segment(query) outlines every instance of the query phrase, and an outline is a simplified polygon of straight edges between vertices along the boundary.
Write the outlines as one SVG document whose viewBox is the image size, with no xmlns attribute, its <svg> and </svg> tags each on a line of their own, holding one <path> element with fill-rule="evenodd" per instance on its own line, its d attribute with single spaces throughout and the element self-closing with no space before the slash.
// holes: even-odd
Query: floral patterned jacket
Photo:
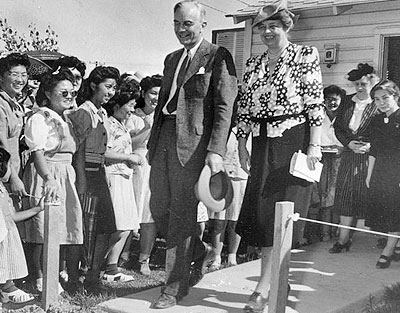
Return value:
<svg viewBox="0 0 400 313">
<path fill-rule="evenodd" d="M 266 120 L 268 137 L 281 137 L 284 131 L 307 121 L 310 126 L 321 126 L 325 114 L 323 102 L 322 81 L 318 50 L 314 47 L 297 45 L 290 42 L 278 60 L 273 73 L 268 70 L 268 50 L 259 56 L 253 57 L 247 61 L 242 88 L 242 95 L 239 101 L 238 116 L 238 137 L 246 137 L 251 131 L 254 137 L 259 136 L 259 126 L 260 120 Z"/>
</svg>

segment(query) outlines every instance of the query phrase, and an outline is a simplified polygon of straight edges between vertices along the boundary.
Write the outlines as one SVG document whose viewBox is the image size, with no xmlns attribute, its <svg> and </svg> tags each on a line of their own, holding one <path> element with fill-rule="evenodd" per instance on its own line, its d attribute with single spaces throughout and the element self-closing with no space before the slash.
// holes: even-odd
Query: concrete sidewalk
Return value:
<svg viewBox="0 0 400 313">
<path fill-rule="evenodd" d="M 354 243 L 349 252 L 337 254 L 329 254 L 328 250 L 334 242 L 317 243 L 300 250 L 292 250 L 291 264 L 289 281 L 291 286 L 286 312 L 313 313 L 359 313 L 363 310 L 371 295 L 380 295 L 383 291 L 383 287 L 400 281 L 400 263 L 394 263 L 387 269 L 376 269 L 375 265 L 382 250 L 376 248 L 377 237 L 360 233 L 357 233 L 354 238 Z M 161 311 L 167 313 L 199 313 L 218 312 L 236 313 L 243 312 L 243 308 L 256 285 L 260 270 L 260 259 L 215 272 L 206 274 L 203 280 L 176 306 Z M 156 310 L 149 308 L 151 304 L 160 294 L 160 287 L 105 302 L 98 305 L 104 310 L 115 313 L 156 312 Z"/>
</svg>

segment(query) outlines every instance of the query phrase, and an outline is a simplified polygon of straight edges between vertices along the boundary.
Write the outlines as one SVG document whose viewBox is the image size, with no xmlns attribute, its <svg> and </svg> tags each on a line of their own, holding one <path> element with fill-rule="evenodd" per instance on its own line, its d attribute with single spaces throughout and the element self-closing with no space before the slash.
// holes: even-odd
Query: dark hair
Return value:
<svg viewBox="0 0 400 313">
<path fill-rule="evenodd" d="M 53 72 L 48 72 L 43 75 L 41 81 L 39 88 L 37 92 L 36 99 L 38 106 L 42 107 L 48 105 L 48 99 L 45 93 L 48 92 L 52 92 L 57 85 L 60 81 L 69 80 L 73 85 L 74 79 L 73 75 L 70 70 L 66 68 L 63 68 L 59 71 Z"/>
<path fill-rule="evenodd" d="M 124 91 L 132 91 L 132 92 L 140 89 L 140 85 L 139 84 L 134 78 L 134 76 L 128 73 L 125 73 L 121 75 L 119 83 L 119 90 Z"/>
<path fill-rule="evenodd" d="M 324 97 L 326 97 L 329 95 L 337 95 L 341 97 L 342 100 L 346 95 L 346 91 L 338 86 L 336 85 L 331 85 L 329 86 L 324 88 L 323 91 Z"/>
<path fill-rule="evenodd" d="M 389 94 L 394 96 L 398 98 L 399 100 L 400 96 L 400 90 L 399 88 L 393 81 L 384 79 L 386 80 L 384 80 L 381 81 L 373 87 L 370 93 L 371 98 L 373 99 L 376 91 L 381 90 L 387 91 Z"/>
<path fill-rule="evenodd" d="M 352 70 L 349 72 L 348 73 L 347 79 L 350 81 L 356 81 L 362 78 L 363 76 L 375 74 L 375 72 L 374 68 L 367 63 L 359 63 L 357 66 L 357 68 Z"/>
<path fill-rule="evenodd" d="M 285 30 L 293 28 L 294 24 L 294 21 L 290 13 L 287 9 L 281 9 L 276 13 L 267 19 L 270 20 L 280 20 L 283 25 Z"/>
<path fill-rule="evenodd" d="M 82 98 L 82 102 L 87 100 L 91 98 L 93 96 L 93 92 L 91 88 L 90 89 L 90 84 L 93 83 L 96 85 L 98 85 L 107 79 L 115 79 L 116 82 L 118 82 L 120 78 L 120 74 L 118 69 L 114 67 L 108 66 L 97 66 L 92 70 L 87 79 L 86 78 L 83 84 L 84 84 L 84 97 Z M 82 103 L 77 103 L 80 104 Z"/>
<path fill-rule="evenodd" d="M 140 85 L 142 92 L 145 93 L 149 90 L 154 87 L 161 87 L 162 80 L 163 76 L 158 74 L 155 75 L 146 77 L 141 80 Z M 136 103 L 135 108 L 141 108 L 145 107 L 145 104 L 144 97 L 141 95 L 139 99 L 137 99 Z"/>
<path fill-rule="evenodd" d="M 29 58 L 26 54 L 16 53 L 12 53 L 8 55 L 7 56 L 0 59 L 0 75 L 3 75 L 12 68 L 16 66 L 22 65 L 23 66 L 28 70 L 31 64 Z"/>
<path fill-rule="evenodd" d="M 4 177 L 7 172 L 8 163 L 11 157 L 9 152 L 3 148 L 0 147 L 0 177 Z"/>
<path fill-rule="evenodd" d="M 53 66 L 53 71 L 56 71 L 59 67 L 64 68 L 62 67 L 71 68 L 76 68 L 80 73 L 82 77 L 82 79 L 85 75 L 86 67 L 85 63 L 74 56 L 66 56 L 58 59 L 54 61 Z"/>
<path fill-rule="evenodd" d="M 121 107 L 129 102 L 129 101 L 138 99 L 140 95 L 140 93 L 139 88 L 138 90 L 132 91 L 121 91 L 118 93 L 103 106 L 106 109 L 108 116 L 112 116 L 114 112 L 115 107 L 117 106 Z"/>
</svg>

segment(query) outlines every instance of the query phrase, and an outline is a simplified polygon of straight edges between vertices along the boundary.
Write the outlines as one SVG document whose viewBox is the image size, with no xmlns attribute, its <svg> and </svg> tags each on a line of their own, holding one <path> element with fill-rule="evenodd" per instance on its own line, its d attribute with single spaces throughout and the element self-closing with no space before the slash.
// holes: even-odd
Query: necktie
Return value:
<svg viewBox="0 0 400 313">
<path fill-rule="evenodd" d="M 186 56 L 184 59 L 179 70 L 176 82 L 176 91 L 173 97 L 167 105 L 167 111 L 170 113 L 176 111 L 177 107 L 177 102 L 179 91 L 180 88 L 183 82 L 185 75 L 190 63 L 190 57 L 189 52 L 188 50 Z"/>
<path fill-rule="evenodd" d="M 189 65 L 190 56 L 188 51 L 186 56 L 184 60 L 183 61 L 178 74 L 177 79 L 177 88 L 178 90 L 181 86 L 183 82 L 187 69 Z"/>
</svg>

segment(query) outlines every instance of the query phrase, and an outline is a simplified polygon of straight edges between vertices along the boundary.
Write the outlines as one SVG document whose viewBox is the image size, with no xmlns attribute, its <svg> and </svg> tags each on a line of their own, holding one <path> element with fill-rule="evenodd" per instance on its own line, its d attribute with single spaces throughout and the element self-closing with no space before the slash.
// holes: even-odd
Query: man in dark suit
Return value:
<svg viewBox="0 0 400 313">
<path fill-rule="evenodd" d="M 164 76 L 155 113 L 154 122 L 148 145 L 148 157 L 151 165 L 150 182 L 151 195 L 150 208 L 159 232 L 167 238 L 166 271 L 166 281 L 160 296 L 152 306 L 159 309 L 171 307 L 188 294 L 189 287 L 195 285 L 203 276 L 206 264 L 212 257 L 212 249 L 200 240 L 197 227 L 197 209 L 198 201 L 195 196 L 194 186 L 205 164 L 209 165 L 213 174 L 223 170 L 223 158 L 231 122 L 234 100 L 237 93 L 237 82 L 235 69 L 231 54 L 226 49 L 207 42 L 203 37 L 203 30 L 206 25 L 205 11 L 200 3 L 193 1 L 181 1 L 174 6 L 174 28 L 177 38 L 184 47 L 168 55 L 164 63 Z"/>
</svg>

